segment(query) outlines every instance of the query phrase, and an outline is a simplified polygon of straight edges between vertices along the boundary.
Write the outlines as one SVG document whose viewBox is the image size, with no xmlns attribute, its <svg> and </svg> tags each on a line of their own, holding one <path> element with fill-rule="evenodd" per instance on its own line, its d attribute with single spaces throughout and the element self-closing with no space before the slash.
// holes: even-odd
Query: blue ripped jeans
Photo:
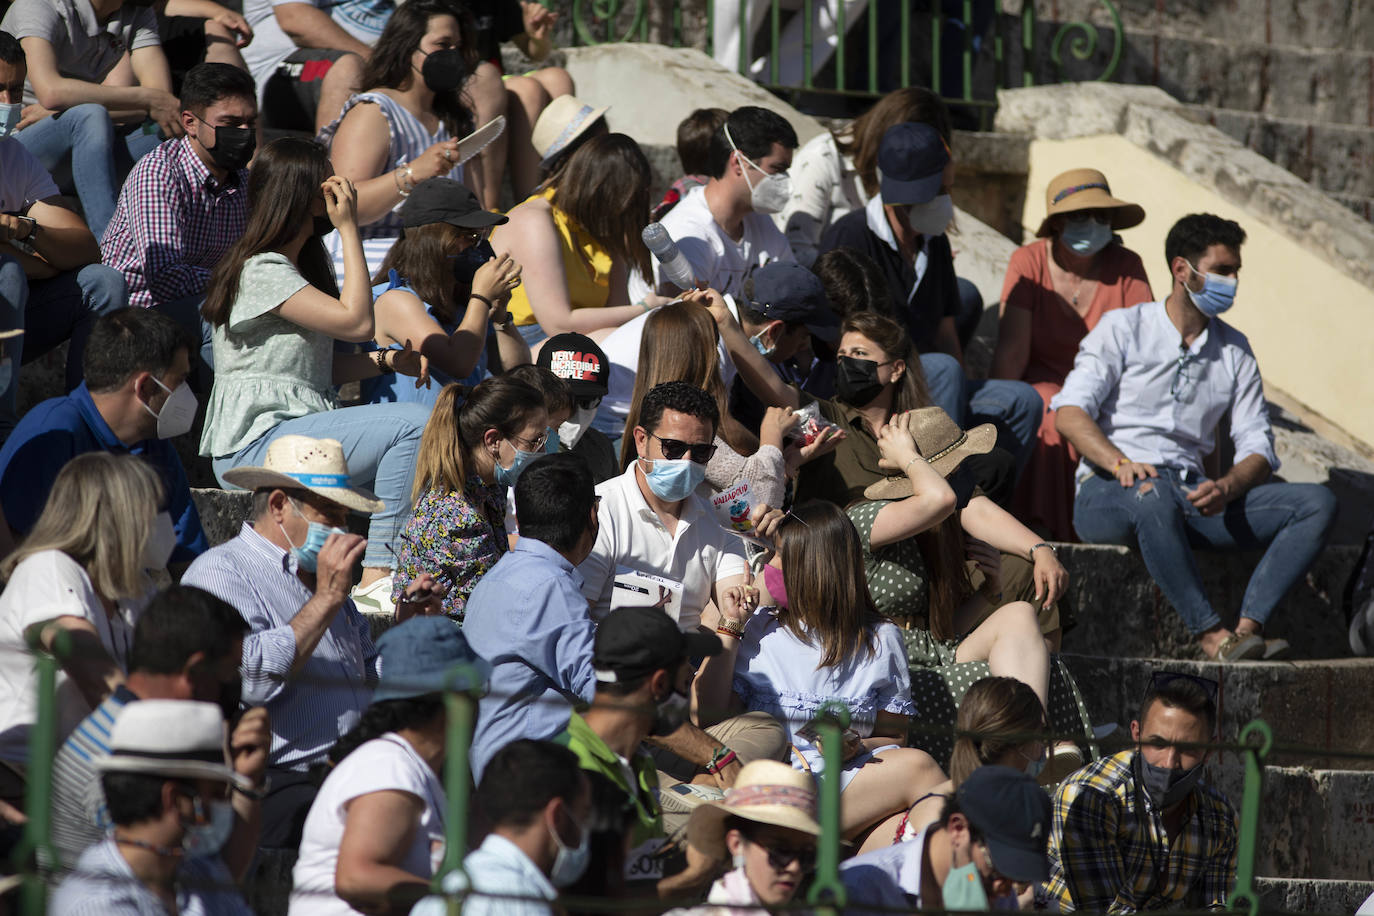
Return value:
<svg viewBox="0 0 1374 916">
<path fill-rule="evenodd" d="M 1336 516 L 1337 500 L 1328 488 L 1314 484 L 1271 483 L 1257 486 L 1227 505 L 1220 515 L 1202 516 L 1185 495 L 1201 482 L 1201 477 L 1161 466 L 1158 478 L 1135 482 L 1130 488 L 1123 487 L 1115 477 L 1094 474 L 1083 481 L 1074 502 L 1074 527 L 1083 542 L 1119 544 L 1138 548 L 1151 576 L 1194 634 L 1200 634 L 1223 623 L 1205 596 L 1193 549 L 1228 550 L 1267 549 L 1250 578 L 1239 613 L 1263 625 L 1290 587 L 1301 578 L 1328 540 Z"/>
</svg>

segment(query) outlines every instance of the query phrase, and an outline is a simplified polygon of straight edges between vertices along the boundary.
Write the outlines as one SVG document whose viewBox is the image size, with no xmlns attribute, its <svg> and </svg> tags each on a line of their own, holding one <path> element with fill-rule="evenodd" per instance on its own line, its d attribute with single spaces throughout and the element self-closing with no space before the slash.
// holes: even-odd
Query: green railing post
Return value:
<svg viewBox="0 0 1374 916">
<path fill-rule="evenodd" d="M 943 95 L 942 88 L 941 63 L 942 59 L 940 38 L 943 24 L 943 18 L 940 0 L 932 0 L 930 10 L 931 60 L 931 87 L 933 92 L 938 95 Z M 907 78 L 908 74 L 904 73 L 903 87 L 908 85 Z M 908 65 L 904 62 L 904 68 Z M 904 35 L 906 28 L 904 24 Z"/>
<path fill-rule="evenodd" d="M 866 14 L 868 21 L 868 91 L 875 96 L 879 93 L 878 66 L 878 13 L 875 2 L 870 2 Z"/>
<path fill-rule="evenodd" d="M 911 38 L 910 31 L 911 25 L 910 2 L 902 2 L 900 6 L 900 56 L 901 64 L 900 87 L 909 87 L 911 83 L 910 75 L 911 71 Z M 870 54 L 876 53 L 876 47 L 870 47 Z M 935 91 L 938 93 L 938 87 Z"/>
<path fill-rule="evenodd" d="M 749 77 L 749 57 L 751 50 L 749 37 L 750 33 L 749 26 L 749 5 L 747 0 L 741 0 L 739 4 L 738 29 L 738 72 L 744 76 Z"/>
<path fill-rule="evenodd" d="M 1263 719 L 1255 719 L 1248 723 L 1240 733 L 1240 742 L 1249 746 L 1243 753 L 1245 768 L 1244 788 L 1241 807 L 1237 857 L 1237 875 L 1235 888 L 1227 904 L 1231 911 L 1243 910 L 1254 916 L 1260 913 L 1260 900 L 1254 884 L 1264 761 L 1273 746 L 1273 732 Z"/>
<path fill-rule="evenodd" d="M 847 903 L 847 894 L 838 874 L 842 831 L 841 820 L 841 775 L 844 763 L 843 730 L 848 727 L 850 720 L 849 710 L 840 702 L 830 701 L 823 706 L 817 716 L 823 749 L 824 769 L 821 778 L 819 809 L 822 832 L 819 843 L 816 874 L 808 895 L 808 903 L 815 905 L 818 916 L 838 916 Z"/>
<path fill-rule="evenodd" d="M 23 874 L 21 912 L 26 916 L 42 916 L 46 906 L 46 890 L 41 871 L 54 865 L 59 860 L 51 839 L 52 790 L 52 767 L 56 752 L 57 724 L 56 680 L 61 658 L 71 652 L 71 636 L 65 629 L 57 629 L 52 640 L 52 653 L 42 648 L 42 626 L 31 628 L 26 637 L 35 658 L 37 690 L 36 701 L 36 718 L 29 734 L 29 766 L 26 773 L 25 812 L 28 819 L 21 838 L 12 855 L 12 863 L 17 874 Z"/>
<path fill-rule="evenodd" d="M 442 894 L 444 878 L 453 871 L 461 871 L 467 847 L 471 774 L 469 753 L 476 717 L 476 695 L 483 685 L 483 677 L 476 667 L 460 663 L 450 671 L 445 702 L 447 710 L 446 751 L 444 778 L 447 807 L 445 814 L 446 848 L 443 862 L 432 883 L 433 890 Z M 447 905 L 449 916 L 457 916 L 461 907 L 462 894 L 448 896 Z M 471 886 L 464 880 L 463 892 Z"/>
<path fill-rule="evenodd" d="M 1034 85 L 1034 37 L 1035 15 L 1033 2 L 1023 2 L 1021 22 L 1022 28 L 1022 78 L 1024 87 L 1030 87 Z"/>
<path fill-rule="evenodd" d="M 973 40 L 974 21 L 972 0 L 964 0 L 963 8 L 964 14 L 964 23 L 962 55 L 963 98 L 969 101 L 973 100 L 973 61 L 974 57 Z"/>
</svg>

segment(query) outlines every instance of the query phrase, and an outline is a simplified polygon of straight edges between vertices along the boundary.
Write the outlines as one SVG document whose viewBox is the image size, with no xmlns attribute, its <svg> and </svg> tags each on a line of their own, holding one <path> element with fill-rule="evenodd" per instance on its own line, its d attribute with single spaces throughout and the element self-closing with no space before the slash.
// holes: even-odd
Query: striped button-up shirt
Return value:
<svg viewBox="0 0 1374 916">
<path fill-rule="evenodd" d="M 48 910 L 54 916 L 166 916 L 170 911 L 153 890 L 137 877 L 113 840 L 109 839 L 88 849 L 81 855 L 75 872 L 66 877 L 53 895 Z M 219 856 L 182 858 L 175 875 L 176 912 L 181 916 L 253 916 Z"/>
<path fill-rule="evenodd" d="M 103 263 L 121 272 L 127 281 L 131 305 L 141 307 L 161 306 L 188 297 L 205 293 L 211 270 L 245 230 L 247 215 L 246 192 L 247 169 L 232 173 L 220 183 L 196 153 L 189 137 L 166 141 L 138 161 L 123 185 L 114 214 L 102 239 Z"/>
<path fill-rule="evenodd" d="M 247 521 L 237 537 L 201 555 L 186 571 L 181 584 L 204 589 L 235 607 L 251 627 L 243 645 L 242 700 L 250 706 L 266 706 L 270 716 L 273 735 L 269 765 L 303 771 L 323 759 L 336 740 L 351 729 L 370 700 L 372 689 L 380 672 L 381 660 L 372 642 L 367 621 L 348 597 L 309 658 L 295 675 L 292 671 L 297 647 L 290 621 L 314 595 L 298 576 L 295 558 L 257 533 Z"/>
<path fill-rule="evenodd" d="M 1171 840 L 1166 834 L 1161 816 L 1142 788 L 1138 790 L 1133 750 L 1102 759 L 1076 772 L 1062 783 L 1055 794 L 1053 827 L 1049 845 L 1051 877 L 1046 889 L 1050 898 L 1058 903 L 1061 912 L 1075 911 L 1129 913 L 1184 902 L 1199 908 L 1223 909 L 1236 878 L 1237 824 L 1234 810 L 1221 792 L 1201 784 L 1187 799 L 1182 828 Z"/>
</svg>

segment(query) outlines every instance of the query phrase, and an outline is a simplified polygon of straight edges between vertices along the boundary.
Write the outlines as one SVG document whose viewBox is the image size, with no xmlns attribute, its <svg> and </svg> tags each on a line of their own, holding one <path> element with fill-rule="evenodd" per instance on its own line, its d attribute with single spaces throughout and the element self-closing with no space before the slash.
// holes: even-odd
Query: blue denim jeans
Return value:
<svg viewBox="0 0 1374 916">
<path fill-rule="evenodd" d="M 1271 483 L 1257 486 L 1227 505 L 1221 515 L 1202 516 L 1185 496 L 1202 481 L 1171 468 L 1159 468 L 1159 478 L 1136 482 L 1126 489 L 1113 477 L 1094 475 L 1083 481 L 1074 504 L 1074 526 L 1082 541 L 1138 547 L 1150 575 L 1193 633 L 1200 634 L 1223 622 L 1205 597 L 1193 548 L 1231 551 L 1267 548 L 1249 581 L 1239 614 L 1262 624 L 1327 543 L 1336 516 L 1337 500 L 1328 488 L 1314 484 Z"/>
<path fill-rule="evenodd" d="M 99 242 L 113 214 L 122 180 L 136 161 L 159 144 L 162 139 L 159 133 L 145 133 L 141 126 L 115 126 L 104 106 L 89 103 L 74 106 L 36 123 L 13 135 L 50 172 L 54 172 L 66 155 L 70 152 L 72 179 L 88 225 Z"/>
<path fill-rule="evenodd" d="M 963 428 L 983 422 L 993 422 L 999 429 L 998 445 L 1015 455 L 1018 474 L 1034 449 L 1044 410 L 1043 400 L 1033 387 L 1025 382 L 993 379 L 977 380 L 967 378 L 961 365 L 951 356 L 941 353 L 924 353 L 920 357 L 933 405 L 941 407 Z"/>
<path fill-rule="evenodd" d="M 205 369 L 203 381 L 204 390 L 208 391 L 213 369 L 213 326 L 201 316 L 200 311 L 206 297 L 204 292 L 153 307 L 176 321 L 186 329 L 194 341 L 199 341 L 199 354 Z M 192 372 L 196 372 L 197 366 L 193 355 L 192 362 Z"/>
<path fill-rule="evenodd" d="M 394 550 L 399 552 L 399 537 L 413 506 L 411 496 L 420 439 L 430 413 L 429 406 L 411 403 L 386 403 L 340 408 L 286 421 L 235 454 L 213 460 L 213 470 L 225 489 L 235 489 L 223 481 L 223 472 L 238 466 L 262 466 L 271 440 L 289 434 L 341 441 L 353 486 L 371 490 L 386 504 L 384 510 L 371 516 L 363 566 L 371 568 L 394 568 Z"/>
<path fill-rule="evenodd" d="M 64 382 L 68 391 L 80 384 L 83 376 L 83 358 L 85 343 L 96 321 L 102 316 L 127 305 L 127 288 L 122 273 L 100 264 L 93 264 L 43 280 L 28 280 L 18 261 L 0 253 L 0 329 L 23 328 L 26 333 L 3 342 L 3 355 L 13 361 L 14 373 L 9 385 L 0 395 L 0 441 L 7 437 L 17 422 L 18 370 L 25 359 L 31 360 L 48 352 L 70 338 Z"/>
</svg>

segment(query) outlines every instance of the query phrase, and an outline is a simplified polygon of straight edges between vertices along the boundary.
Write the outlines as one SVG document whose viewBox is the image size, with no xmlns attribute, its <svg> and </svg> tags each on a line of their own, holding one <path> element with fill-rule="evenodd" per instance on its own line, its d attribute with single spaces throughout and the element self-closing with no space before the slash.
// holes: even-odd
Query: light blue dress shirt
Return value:
<svg viewBox="0 0 1374 916">
<path fill-rule="evenodd" d="M 323 760 L 334 743 L 354 726 L 368 703 L 380 671 L 381 659 L 370 638 L 369 624 L 348 597 L 307 661 L 295 675 L 292 671 L 297 645 L 289 622 L 315 594 L 298 578 L 296 558 L 258 534 L 247 521 L 237 537 L 206 552 L 190 565 L 180 584 L 201 588 L 232 605 L 251 627 L 244 639 L 242 661 L 242 701 L 249 706 L 265 706 L 270 714 L 272 734 L 270 766 L 302 770 Z"/>
<path fill-rule="evenodd" d="M 487 763 L 503 745 L 519 738 L 546 740 L 564 731 L 574 703 L 592 701 L 596 687 L 592 664 L 594 629 L 580 573 L 561 555 L 537 539 L 523 537 L 479 580 L 468 600 L 463 632 L 472 650 L 492 664 L 489 693 L 481 699 L 470 757 L 474 779 L 479 781 Z"/>
<path fill-rule="evenodd" d="M 912 840 L 880 848 L 852 858 L 841 864 L 839 874 L 847 892 L 849 906 L 846 911 L 857 916 L 871 912 L 899 912 L 914 906 L 929 906 L 929 902 L 921 899 L 921 883 L 923 859 L 929 828 L 925 828 Z M 865 904 L 872 906 L 874 910 L 866 909 Z"/>
<path fill-rule="evenodd" d="M 1237 463 L 1250 455 L 1261 454 L 1275 471 L 1279 467 L 1257 362 L 1245 336 L 1219 319 L 1214 318 L 1188 348 L 1160 301 L 1107 312 L 1082 342 L 1072 370 L 1050 408 L 1079 407 L 1095 420 L 1110 441 L 1133 461 L 1171 467 L 1204 477 L 1202 459 L 1213 450 L 1217 425 L 1228 409 Z M 1076 474 L 1080 480 L 1094 469 L 1084 458 Z"/>
<path fill-rule="evenodd" d="M 488 835 L 479 848 L 466 856 L 463 871 L 456 870 L 446 875 L 441 885 L 445 893 L 458 893 L 470 880 L 471 894 L 463 901 L 462 916 L 550 916 L 552 909 L 542 901 L 553 901 L 558 894 L 548 879 L 520 849 L 504 837 L 493 833 Z M 447 916 L 444 898 L 433 896 L 422 899 L 411 911 L 411 916 Z"/>
<path fill-rule="evenodd" d="M 167 909 L 159 897 L 137 878 L 111 838 L 90 847 L 80 856 L 75 871 L 64 879 L 53 895 L 48 911 L 55 916 L 166 916 Z M 178 868 L 176 893 L 178 913 L 182 916 L 252 916 L 252 912 L 238 891 L 234 880 L 219 858 L 186 858 Z"/>
</svg>

